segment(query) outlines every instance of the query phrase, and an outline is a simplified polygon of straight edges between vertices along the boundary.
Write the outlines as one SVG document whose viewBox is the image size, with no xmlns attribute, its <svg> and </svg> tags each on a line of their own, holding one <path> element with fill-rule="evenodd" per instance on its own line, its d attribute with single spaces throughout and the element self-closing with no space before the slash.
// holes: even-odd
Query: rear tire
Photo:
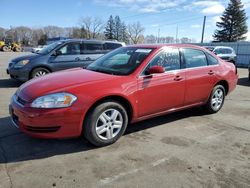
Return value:
<svg viewBox="0 0 250 188">
<path fill-rule="evenodd" d="M 217 113 L 222 107 L 224 103 L 225 97 L 225 88 L 221 85 L 216 85 L 213 89 L 210 96 L 208 101 L 206 105 L 205 106 L 206 109 L 208 113 L 213 114 L 213 113 Z"/>
<path fill-rule="evenodd" d="M 21 52 L 22 48 L 20 47 L 15 47 L 14 51 L 17 52 Z"/>
<path fill-rule="evenodd" d="M 120 104 L 115 101 L 110 100 L 102 103 L 97 106 L 89 113 L 88 114 L 84 123 L 83 129 L 83 133 L 86 139 L 91 143 L 96 146 L 100 147 L 112 144 L 118 140 L 124 133 L 127 127 L 128 121 L 128 116 L 126 111 L 124 107 Z"/>
<path fill-rule="evenodd" d="M 48 69 L 44 68 L 36 68 L 32 71 L 31 76 L 31 78 L 37 78 L 45 75 L 50 73 L 50 71 Z"/>
</svg>

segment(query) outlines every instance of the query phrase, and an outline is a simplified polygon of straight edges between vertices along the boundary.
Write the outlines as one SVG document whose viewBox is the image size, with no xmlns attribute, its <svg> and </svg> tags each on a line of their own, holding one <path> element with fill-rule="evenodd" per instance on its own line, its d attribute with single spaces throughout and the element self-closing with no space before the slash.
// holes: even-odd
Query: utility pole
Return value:
<svg viewBox="0 0 250 188">
<path fill-rule="evenodd" d="M 201 39 L 201 43 L 203 43 L 204 39 L 204 35 L 206 22 L 206 16 L 204 16 L 203 25 L 202 34 Z"/>
<path fill-rule="evenodd" d="M 157 43 L 160 43 L 160 27 L 158 30 L 158 38 Z"/>
<path fill-rule="evenodd" d="M 177 24 L 176 31 L 176 43 L 178 43 L 178 26 Z"/>
</svg>

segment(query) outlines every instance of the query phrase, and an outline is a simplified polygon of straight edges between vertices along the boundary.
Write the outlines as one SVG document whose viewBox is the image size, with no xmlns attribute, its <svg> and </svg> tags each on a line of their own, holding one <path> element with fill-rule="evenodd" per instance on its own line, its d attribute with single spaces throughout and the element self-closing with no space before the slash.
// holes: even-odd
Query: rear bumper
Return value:
<svg viewBox="0 0 250 188">
<path fill-rule="evenodd" d="M 16 100 L 12 99 L 11 103 L 9 106 L 12 124 L 23 132 L 33 137 L 42 138 L 66 138 L 77 137 L 81 135 L 82 129 L 82 111 L 75 107 L 71 108 L 53 109 L 34 109 L 29 107 L 25 107 L 19 104 Z"/>
</svg>

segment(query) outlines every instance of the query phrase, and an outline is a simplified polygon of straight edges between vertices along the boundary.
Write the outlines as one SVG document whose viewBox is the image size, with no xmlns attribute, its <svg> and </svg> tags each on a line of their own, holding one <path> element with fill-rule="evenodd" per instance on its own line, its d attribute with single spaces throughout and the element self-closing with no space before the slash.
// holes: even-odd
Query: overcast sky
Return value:
<svg viewBox="0 0 250 188">
<path fill-rule="evenodd" d="M 200 40 L 202 27 L 203 17 L 205 14 L 207 17 L 207 21 L 205 33 L 205 39 L 210 40 L 214 31 L 216 28 L 215 24 L 227 5 L 228 1 L 224 0 L 213 0 L 209 1 L 205 0 L 146 0 L 38 0 L 0 0 L 1 13 L 0 22 L 0 27 L 8 28 L 11 26 L 22 26 L 36 27 L 50 25 L 55 25 L 64 27 L 71 26 L 78 26 L 80 17 L 88 16 L 99 17 L 106 22 L 110 14 L 111 15 L 119 15 L 124 22 L 129 23 L 140 21 L 145 28 L 145 34 L 148 35 L 152 34 L 157 35 L 160 29 L 160 36 L 171 36 L 175 37 L 177 24 L 178 26 L 179 38 L 184 37 L 194 38 L 198 41 Z M 250 16 L 250 0 L 243 0 L 246 10 L 247 16 Z M 248 26 L 250 26 L 250 20 L 248 20 Z"/>
</svg>

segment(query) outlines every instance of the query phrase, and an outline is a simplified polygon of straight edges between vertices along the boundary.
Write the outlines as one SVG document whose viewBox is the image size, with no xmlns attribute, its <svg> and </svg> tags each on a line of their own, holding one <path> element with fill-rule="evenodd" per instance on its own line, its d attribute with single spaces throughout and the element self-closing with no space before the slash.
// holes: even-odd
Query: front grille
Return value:
<svg viewBox="0 0 250 188">
<path fill-rule="evenodd" d="M 17 97 L 17 102 L 24 106 L 27 102 L 26 101 L 19 97 Z"/>
<path fill-rule="evenodd" d="M 48 127 L 37 127 L 29 126 L 25 126 L 25 128 L 27 131 L 39 133 L 49 133 L 58 131 L 60 128 L 60 126 Z"/>
</svg>

